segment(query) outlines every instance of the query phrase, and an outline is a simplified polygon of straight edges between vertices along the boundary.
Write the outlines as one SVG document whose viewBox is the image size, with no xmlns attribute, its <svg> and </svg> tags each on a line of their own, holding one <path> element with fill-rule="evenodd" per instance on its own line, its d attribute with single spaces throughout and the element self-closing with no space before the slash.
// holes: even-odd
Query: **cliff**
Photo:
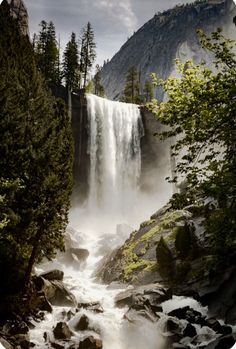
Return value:
<svg viewBox="0 0 236 349">
<path fill-rule="evenodd" d="M 203 58 L 206 62 L 210 62 L 209 54 L 199 46 L 198 38 L 196 32 L 197 28 L 202 28 L 206 32 L 210 33 L 219 27 L 223 27 L 226 32 L 229 32 L 236 10 L 233 0 L 221 0 L 215 1 L 197 1 L 193 4 L 182 5 L 156 15 L 139 29 L 121 48 L 117 54 L 113 57 L 109 63 L 105 64 L 102 70 L 102 81 L 108 98 L 115 99 L 120 99 L 125 83 L 125 78 L 128 68 L 132 65 L 137 66 L 140 71 L 140 79 L 142 87 L 150 75 L 150 73 L 155 72 L 162 78 L 166 78 L 174 71 L 174 60 L 177 58 L 184 60 L 191 58 L 196 62 L 200 62 Z M 156 91 L 156 97 L 162 97 L 160 92 Z"/>
</svg>

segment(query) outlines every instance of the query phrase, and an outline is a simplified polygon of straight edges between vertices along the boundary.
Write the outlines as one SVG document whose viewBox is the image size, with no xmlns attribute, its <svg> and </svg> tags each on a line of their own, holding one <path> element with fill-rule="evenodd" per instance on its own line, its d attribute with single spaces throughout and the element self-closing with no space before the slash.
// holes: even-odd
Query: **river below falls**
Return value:
<svg viewBox="0 0 236 349">
<path fill-rule="evenodd" d="M 93 276 L 94 271 L 98 263 L 102 256 L 98 256 L 97 250 L 101 249 L 101 236 L 94 234 L 92 235 L 90 230 L 89 234 L 84 235 L 78 232 L 79 247 L 88 249 L 90 253 L 86 261 L 77 267 L 60 264 L 58 260 L 40 265 L 37 269 L 37 273 L 43 272 L 56 268 L 64 271 L 64 283 L 69 290 L 74 294 L 78 303 L 100 302 L 104 312 L 102 313 L 96 313 L 82 308 L 76 313 L 75 308 L 54 306 L 52 313 L 47 313 L 44 320 L 39 323 L 35 323 L 36 327 L 30 331 L 30 338 L 32 342 L 36 344 L 35 348 L 50 348 L 49 342 L 53 342 L 54 338 L 52 330 L 58 322 L 65 321 L 67 312 L 71 310 L 75 315 L 71 320 L 67 321 L 74 334 L 71 340 L 79 341 L 91 335 L 102 339 L 103 345 L 103 349 L 163 349 L 163 339 L 159 332 L 156 324 L 142 318 L 134 324 L 130 323 L 124 319 L 124 315 L 128 308 L 117 308 L 114 304 L 114 298 L 119 292 L 123 291 L 126 286 L 118 285 L 114 288 L 98 283 Z M 83 314 L 87 315 L 89 319 L 89 325 L 90 331 L 73 331 L 75 325 Z M 45 333 L 47 333 L 47 344 L 45 340 Z M 102 240 L 107 243 L 108 238 Z"/>
</svg>

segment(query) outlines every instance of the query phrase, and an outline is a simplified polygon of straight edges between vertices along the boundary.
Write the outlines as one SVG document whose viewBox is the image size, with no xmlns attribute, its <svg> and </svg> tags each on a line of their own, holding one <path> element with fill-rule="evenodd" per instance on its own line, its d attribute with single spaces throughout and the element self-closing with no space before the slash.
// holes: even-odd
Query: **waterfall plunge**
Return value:
<svg viewBox="0 0 236 349">
<path fill-rule="evenodd" d="M 137 105 L 117 102 L 112 101 L 89 94 L 87 94 L 88 113 L 90 128 L 89 148 L 90 160 L 89 194 L 88 203 L 89 209 L 93 211 L 97 208 L 110 213 L 116 212 L 123 212 L 130 207 L 133 202 L 138 191 L 141 167 L 141 162 L 140 139 L 143 133 L 143 129 L 140 112 Z"/>
</svg>

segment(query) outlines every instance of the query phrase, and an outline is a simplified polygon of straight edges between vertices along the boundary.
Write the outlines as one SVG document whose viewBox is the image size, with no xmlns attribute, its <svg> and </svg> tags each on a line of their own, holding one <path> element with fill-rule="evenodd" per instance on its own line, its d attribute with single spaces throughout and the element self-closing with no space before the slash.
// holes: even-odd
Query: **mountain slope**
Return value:
<svg viewBox="0 0 236 349">
<path fill-rule="evenodd" d="M 196 31 L 199 27 L 209 33 L 218 27 L 223 27 L 228 33 L 233 24 L 233 18 L 236 13 L 236 8 L 232 0 L 213 0 L 205 1 L 197 1 L 193 4 L 178 6 L 155 16 L 136 32 L 121 48 L 117 54 L 113 57 L 109 63 L 105 64 L 102 70 L 102 79 L 107 96 L 112 99 L 119 99 L 125 84 L 125 77 L 128 69 L 131 65 L 135 65 L 139 68 L 141 84 L 144 85 L 145 80 L 149 78 L 150 73 L 155 72 L 162 78 L 167 78 L 174 69 L 174 61 L 176 57 L 185 60 L 192 57 L 196 63 L 203 59 L 209 61 L 209 54 L 199 47 Z M 156 97 L 161 97 L 159 92 Z M 235 27 L 232 29 L 236 32 Z"/>
</svg>

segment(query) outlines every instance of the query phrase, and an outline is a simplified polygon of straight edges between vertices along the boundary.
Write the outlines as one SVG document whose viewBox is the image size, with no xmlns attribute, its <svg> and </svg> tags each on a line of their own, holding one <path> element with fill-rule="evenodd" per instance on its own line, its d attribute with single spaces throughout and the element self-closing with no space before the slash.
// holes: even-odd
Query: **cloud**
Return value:
<svg viewBox="0 0 236 349">
<path fill-rule="evenodd" d="M 60 36 L 61 47 L 64 48 L 70 37 L 72 30 L 79 36 L 82 28 L 86 25 L 88 21 L 91 22 L 94 32 L 97 45 L 97 63 L 102 64 L 104 60 L 112 57 L 132 34 L 147 21 L 153 17 L 155 13 L 174 6 L 178 3 L 188 2 L 193 0 L 125 0 L 42 0 L 38 1 L 32 0 L 24 0 L 27 7 L 30 18 L 30 30 L 31 34 L 39 31 L 38 25 L 42 19 L 48 21 L 52 20 L 55 25 L 58 36 Z"/>
<path fill-rule="evenodd" d="M 137 29 L 138 21 L 138 20 L 132 9 L 132 4 L 130 0 L 122 0 L 118 1 L 110 0 L 98 0 L 95 4 L 95 8 L 102 12 L 106 17 L 109 22 L 118 24 L 125 27 L 128 31 L 130 33 Z"/>
</svg>

